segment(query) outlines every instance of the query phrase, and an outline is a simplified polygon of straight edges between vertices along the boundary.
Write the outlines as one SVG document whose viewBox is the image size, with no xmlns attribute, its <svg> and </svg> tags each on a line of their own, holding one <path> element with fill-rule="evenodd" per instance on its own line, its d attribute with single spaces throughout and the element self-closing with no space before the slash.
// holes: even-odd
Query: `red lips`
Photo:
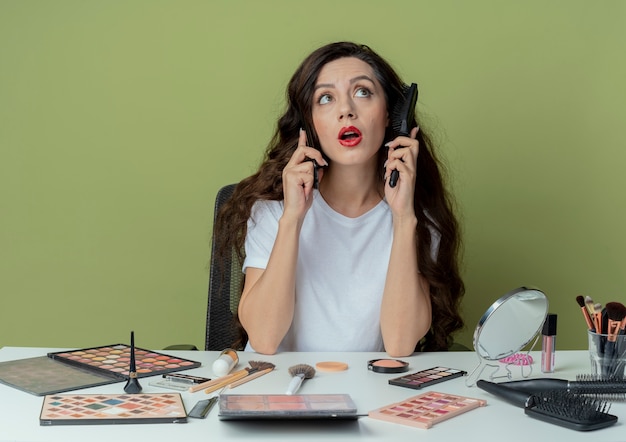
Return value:
<svg viewBox="0 0 626 442">
<path fill-rule="evenodd" d="M 339 142 L 342 146 L 349 147 L 353 147 L 357 145 L 361 142 L 362 138 L 362 134 L 356 127 L 352 126 L 344 127 L 339 131 L 338 138 Z"/>
</svg>

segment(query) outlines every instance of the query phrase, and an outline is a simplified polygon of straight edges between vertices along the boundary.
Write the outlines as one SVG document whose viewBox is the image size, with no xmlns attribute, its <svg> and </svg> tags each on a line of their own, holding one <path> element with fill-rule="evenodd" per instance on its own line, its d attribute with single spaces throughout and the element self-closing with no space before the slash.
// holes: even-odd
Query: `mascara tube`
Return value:
<svg viewBox="0 0 626 442">
<path fill-rule="evenodd" d="M 555 353 L 555 345 L 557 326 L 557 315 L 549 313 L 546 317 L 542 331 L 542 346 L 541 369 L 542 373 L 554 373 Z"/>
</svg>

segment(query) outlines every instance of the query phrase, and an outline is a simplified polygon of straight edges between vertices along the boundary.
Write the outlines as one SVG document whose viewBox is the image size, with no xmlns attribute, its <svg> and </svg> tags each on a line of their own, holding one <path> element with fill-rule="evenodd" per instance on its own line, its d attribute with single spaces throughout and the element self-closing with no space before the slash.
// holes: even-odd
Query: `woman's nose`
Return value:
<svg viewBox="0 0 626 442">
<path fill-rule="evenodd" d="M 353 119 L 357 116 L 356 115 L 352 101 L 348 99 L 344 99 L 339 107 L 339 113 L 338 118 L 340 121 L 344 119 Z"/>
</svg>

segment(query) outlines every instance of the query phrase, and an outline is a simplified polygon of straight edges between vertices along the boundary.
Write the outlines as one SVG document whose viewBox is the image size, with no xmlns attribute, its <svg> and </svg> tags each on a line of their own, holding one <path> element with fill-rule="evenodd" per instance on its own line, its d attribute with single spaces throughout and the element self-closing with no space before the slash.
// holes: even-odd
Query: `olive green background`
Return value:
<svg viewBox="0 0 626 442">
<path fill-rule="evenodd" d="M 598 302 L 625 301 L 626 136 L 624 132 L 626 93 L 626 2 L 574 0 L 486 1 L 349 0 L 285 1 L 95 0 L 0 1 L 0 346 L 84 347 L 128 341 L 129 331 L 135 329 L 137 346 L 157 348 L 182 342 L 203 347 L 213 198 L 219 187 L 253 173 L 283 108 L 285 84 L 303 57 L 316 47 L 339 39 L 367 43 L 391 62 L 406 81 L 420 83 L 419 110 L 424 126 L 434 134 L 446 162 L 464 226 L 465 247 L 463 272 L 468 290 L 462 308 L 468 326 L 457 339 L 471 347 L 474 326 L 491 303 L 508 291 L 523 285 L 537 286 L 548 295 L 551 311 L 559 315 L 557 349 L 586 348 L 585 325 L 574 297 L 588 294 Z"/>
</svg>

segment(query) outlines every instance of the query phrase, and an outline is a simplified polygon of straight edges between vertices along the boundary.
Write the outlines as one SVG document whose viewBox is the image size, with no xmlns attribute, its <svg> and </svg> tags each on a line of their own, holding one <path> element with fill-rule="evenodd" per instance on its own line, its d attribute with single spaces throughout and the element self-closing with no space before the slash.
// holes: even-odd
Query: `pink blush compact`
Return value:
<svg viewBox="0 0 626 442">
<path fill-rule="evenodd" d="M 393 359 L 376 359 L 368 361 L 368 369 L 375 372 L 380 373 L 400 373 L 408 371 L 409 367 L 409 363 L 401 360 Z"/>
</svg>

